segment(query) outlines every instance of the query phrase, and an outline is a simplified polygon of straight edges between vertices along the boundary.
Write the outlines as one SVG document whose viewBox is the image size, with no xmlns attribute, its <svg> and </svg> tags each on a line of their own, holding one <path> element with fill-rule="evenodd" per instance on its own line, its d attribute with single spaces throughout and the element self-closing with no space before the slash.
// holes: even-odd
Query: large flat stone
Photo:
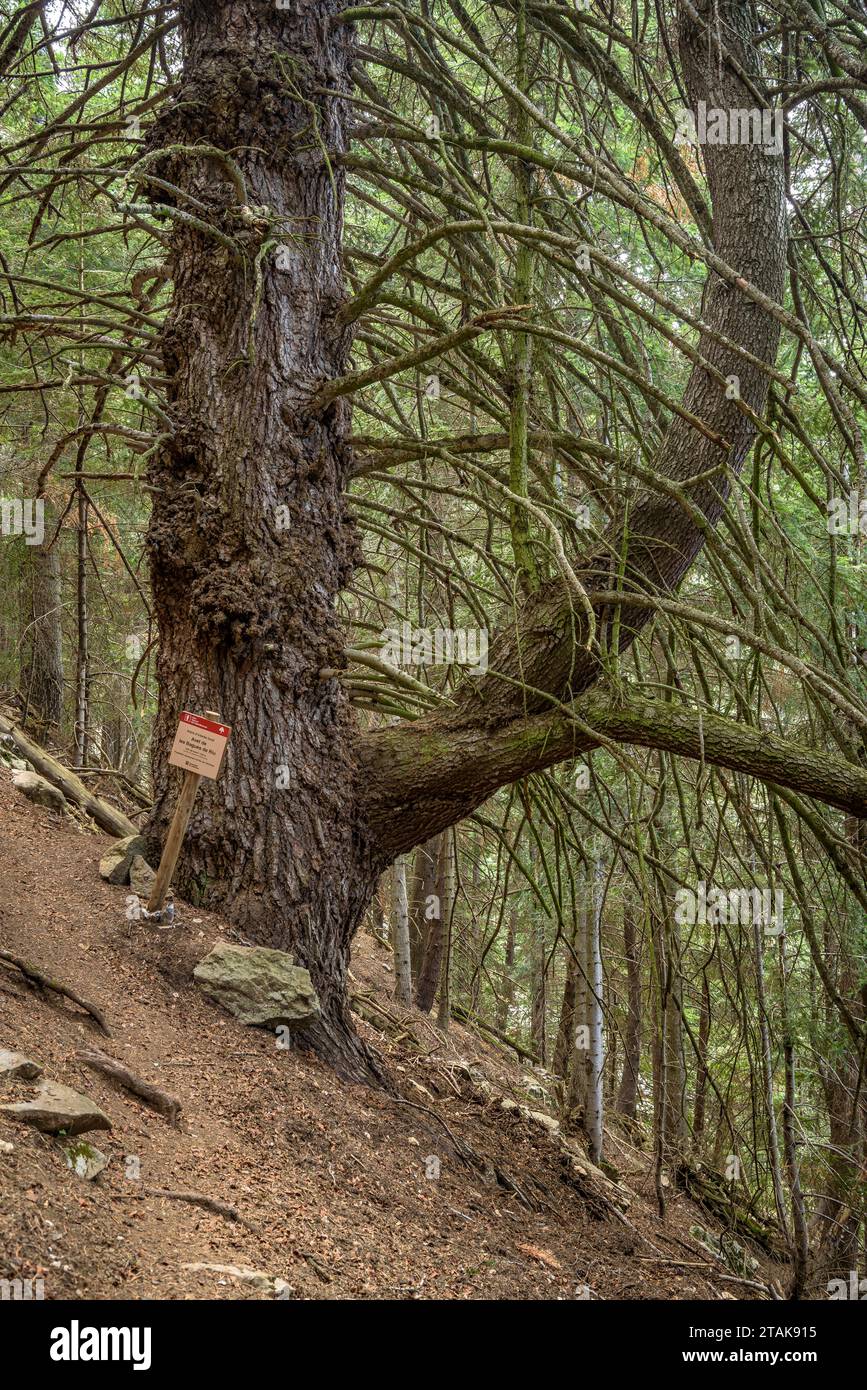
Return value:
<svg viewBox="0 0 867 1390">
<path fill-rule="evenodd" d="M 87 1097 L 60 1083 L 52 1081 L 43 1081 L 34 1100 L 0 1106 L 0 1111 L 45 1133 L 74 1135 L 94 1129 L 111 1129 L 111 1122 L 101 1109 Z"/>
<path fill-rule="evenodd" d="M 245 947 L 221 940 L 195 968 L 193 974 L 202 991 L 248 1025 L 274 1028 L 281 1024 L 293 1028 L 302 1028 L 319 1018 L 319 1002 L 307 970 L 295 965 L 291 954 L 274 949 L 262 947 Z"/>
</svg>

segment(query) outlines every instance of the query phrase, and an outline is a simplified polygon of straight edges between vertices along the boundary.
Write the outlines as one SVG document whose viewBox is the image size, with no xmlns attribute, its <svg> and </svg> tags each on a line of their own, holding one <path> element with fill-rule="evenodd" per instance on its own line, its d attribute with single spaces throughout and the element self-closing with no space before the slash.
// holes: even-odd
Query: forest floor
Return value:
<svg viewBox="0 0 867 1390">
<path fill-rule="evenodd" d="M 125 921 L 125 890 L 102 881 L 97 867 L 110 839 L 23 799 L 0 768 L 0 943 L 102 1008 L 112 1034 L 108 1039 L 67 999 L 31 987 L 17 971 L 0 965 L 0 1045 L 41 1062 L 45 1076 L 87 1094 L 107 1112 L 114 1128 L 89 1136 L 111 1161 L 97 1179 L 87 1182 L 69 1170 L 54 1140 L 0 1113 L 0 1181 L 0 1278 L 43 1278 L 46 1299 L 273 1299 L 274 1291 L 187 1264 L 208 1263 L 265 1271 L 289 1285 L 280 1296 L 302 1299 L 736 1299 L 757 1297 L 689 1233 L 694 1223 L 718 1233 L 718 1224 L 682 1194 L 670 1192 L 665 1222 L 658 1217 L 650 1158 L 615 1129 L 606 1132 L 606 1151 L 631 1199 L 622 1219 L 574 1185 L 556 1139 L 520 1112 L 502 1108 L 502 1096 L 540 1111 L 535 1074 L 456 1024 L 446 1037 L 416 1011 L 402 1014 L 393 1004 L 389 954 L 370 934 L 359 934 L 353 958 L 354 985 L 406 1025 L 384 1033 L 359 1019 L 359 1030 L 380 1051 L 405 1100 L 342 1082 L 310 1054 L 277 1050 L 274 1034 L 245 1027 L 202 996 L 191 978 L 192 967 L 228 929 L 214 915 L 176 903 L 180 924 L 171 933 Z M 184 1111 L 177 1129 L 133 1095 L 76 1060 L 76 1051 L 95 1045 L 179 1100 Z M 243 1222 L 148 1192 L 147 1188 L 194 1191 L 236 1208 Z M 3 1101 L 30 1098 L 34 1083 L 5 1083 Z M 757 1250 L 757 1281 L 785 1275 Z M 450 1134 L 482 1159 L 482 1165 L 462 1162 Z"/>
</svg>

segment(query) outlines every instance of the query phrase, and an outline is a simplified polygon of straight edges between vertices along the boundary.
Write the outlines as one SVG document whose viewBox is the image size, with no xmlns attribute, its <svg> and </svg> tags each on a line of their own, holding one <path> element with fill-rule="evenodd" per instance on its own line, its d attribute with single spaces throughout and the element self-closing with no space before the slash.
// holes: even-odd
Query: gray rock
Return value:
<svg viewBox="0 0 867 1390">
<path fill-rule="evenodd" d="M 129 880 L 131 868 L 135 859 L 145 854 L 147 847 L 143 837 L 135 834 L 116 841 L 110 848 L 100 861 L 99 871 L 102 878 L 115 885 L 125 885 Z"/>
<path fill-rule="evenodd" d="M 12 780 L 14 788 L 32 802 L 58 812 L 62 812 L 66 805 L 66 801 L 62 793 L 44 778 L 35 772 L 23 771 L 18 770 L 13 773 Z"/>
<path fill-rule="evenodd" d="M 84 1180 L 93 1181 L 105 1168 L 109 1161 L 108 1157 L 85 1139 L 58 1139 L 58 1147 L 65 1157 L 68 1167 Z"/>
<path fill-rule="evenodd" d="M 129 882 L 132 892 L 142 899 L 146 901 L 149 897 L 156 879 L 156 874 L 141 854 L 137 854 L 131 864 L 129 875 Z"/>
<path fill-rule="evenodd" d="M 14 1152 L 14 1145 L 10 1142 L 4 1140 L 0 1140 L 0 1154 L 10 1154 Z"/>
<path fill-rule="evenodd" d="M 319 1018 L 319 1002 L 307 970 L 295 965 L 291 955 L 279 950 L 261 947 L 245 947 L 220 940 L 194 970 L 194 977 L 204 992 L 246 1024 L 271 1028 L 281 1024 L 300 1029 Z"/>
<path fill-rule="evenodd" d="M 52 1081 L 42 1081 L 36 1096 L 32 1101 L 1 1105 L 0 1111 L 45 1133 L 58 1134 L 62 1132 L 70 1136 L 94 1129 L 111 1129 L 111 1122 L 98 1106 L 87 1097 L 60 1083 Z"/>
<path fill-rule="evenodd" d="M 41 1075 L 42 1069 L 41 1065 L 19 1053 L 0 1048 L 0 1082 L 7 1080 L 34 1080 Z"/>
</svg>

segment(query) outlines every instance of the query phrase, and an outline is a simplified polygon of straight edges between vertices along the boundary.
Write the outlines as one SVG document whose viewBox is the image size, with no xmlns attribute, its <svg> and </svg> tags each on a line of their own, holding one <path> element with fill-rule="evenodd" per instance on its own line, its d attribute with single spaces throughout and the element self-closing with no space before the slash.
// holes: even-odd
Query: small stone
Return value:
<svg viewBox="0 0 867 1390">
<path fill-rule="evenodd" d="M 0 1111 L 45 1133 L 73 1135 L 96 1129 L 111 1129 L 111 1122 L 101 1109 L 87 1097 L 60 1083 L 43 1080 L 35 1098 L 31 1101 L 0 1106 Z"/>
<path fill-rule="evenodd" d="M 0 1154 L 11 1154 L 14 1150 L 14 1146 L 11 1142 L 0 1140 Z"/>
<path fill-rule="evenodd" d="M 0 1048 L 0 1082 L 7 1080 L 34 1080 L 41 1075 L 42 1071 L 41 1065 L 19 1053 Z"/>
<path fill-rule="evenodd" d="M 108 1157 L 85 1139 L 58 1139 L 58 1147 L 65 1157 L 68 1167 L 84 1180 L 92 1181 L 104 1170 L 109 1161 Z"/>
<path fill-rule="evenodd" d="M 17 770 L 13 773 L 12 782 L 15 789 L 35 804 L 41 805 L 58 812 L 62 812 L 66 806 L 66 801 L 62 793 L 44 778 L 37 773 Z"/>
<path fill-rule="evenodd" d="M 543 1129 L 551 1135 L 555 1135 L 559 1132 L 560 1126 L 558 1121 L 543 1111 L 525 1111 L 525 1118 L 532 1124 L 539 1128 Z"/>
<path fill-rule="evenodd" d="M 131 867 L 136 858 L 145 854 L 147 848 L 144 838 L 138 835 L 132 835 L 116 841 L 100 860 L 99 871 L 102 878 L 115 885 L 121 886 L 129 881 Z"/>
<path fill-rule="evenodd" d="M 149 897 L 156 879 L 156 874 L 141 854 L 137 854 L 133 860 L 130 868 L 129 877 L 130 889 L 141 899 L 146 901 Z"/>
</svg>

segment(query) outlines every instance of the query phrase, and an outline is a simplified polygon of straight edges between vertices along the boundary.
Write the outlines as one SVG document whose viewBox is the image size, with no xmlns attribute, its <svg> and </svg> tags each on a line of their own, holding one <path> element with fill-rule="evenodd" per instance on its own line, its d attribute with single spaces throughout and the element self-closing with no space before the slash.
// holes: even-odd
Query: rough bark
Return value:
<svg viewBox="0 0 867 1390">
<path fill-rule="evenodd" d="M 164 839 L 179 781 L 166 760 L 180 710 L 214 708 L 234 727 L 220 779 L 203 784 L 175 880 L 182 895 L 221 907 L 251 940 L 289 949 L 310 971 L 322 1005 L 322 1023 L 300 1036 L 348 1074 L 370 1077 L 372 1069 L 350 1023 L 344 999 L 349 944 L 375 889 L 384 858 L 375 854 L 355 814 L 353 725 L 339 681 L 319 674 L 345 665 L 335 604 L 357 561 L 357 544 L 343 494 L 349 470 L 348 407 L 339 399 L 317 414 L 308 407 L 319 385 L 346 370 L 350 334 L 335 319 L 345 295 L 340 261 L 344 177 L 329 157 L 347 148 L 345 92 L 350 88 L 351 30 L 329 23 L 341 6 L 334 0 L 278 8 L 249 0 L 187 0 L 179 6 L 185 59 L 177 99 L 154 126 L 151 168 L 205 206 L 218 236 L 172 219 L 173 303 L 161 341 L 175 433 L 152 463 L 154 502 L 148 542 L 159 636 L 159 710 L 154 733 L 155 808 L 148 828 L 152 839 Z M 190 150 L 197 142 L 233 154 L 220 159 Z"/>
<path fill-rule="evenodd" d="M 379 844 L 394 854 L 417 843 L 422 837 L 467 815 L 500 786 L 594 748 L 602 739 L 663 750 L 734 770 L 813 796 L 858 816 L 867 817 L 867 770 L 832 753 L 807 748 L 772 733 L 739 725 L 735 720 L 669 703 L 598 690 L 573 703 L 572 712 L 510 720 L 497 728 L 432 726 L 425 721 L 385 728 L 363 736 L 359 744 L 367 818 Z"/>
</svg>

